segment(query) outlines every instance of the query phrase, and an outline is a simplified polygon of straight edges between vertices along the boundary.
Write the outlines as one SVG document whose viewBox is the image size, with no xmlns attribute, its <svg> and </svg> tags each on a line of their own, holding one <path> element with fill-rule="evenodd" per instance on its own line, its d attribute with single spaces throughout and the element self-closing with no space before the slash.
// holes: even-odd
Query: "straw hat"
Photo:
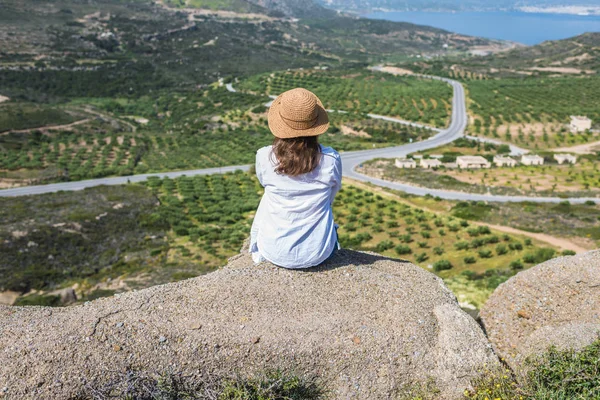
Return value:
<svg viewBox="0 0 600 400">
<path fill-rule="evenodd" d="M 298 88 L 285 92 L 275 99 L 270 108 L 268 116 L 268 124 L 270 129 L 274 136 L 285 139 L 289 138 L 315 136 L 325 133 L 329 127 L 329 121 L 327 113 L 322 103 L 314 93 L 302 88 Z"/>
</svg>

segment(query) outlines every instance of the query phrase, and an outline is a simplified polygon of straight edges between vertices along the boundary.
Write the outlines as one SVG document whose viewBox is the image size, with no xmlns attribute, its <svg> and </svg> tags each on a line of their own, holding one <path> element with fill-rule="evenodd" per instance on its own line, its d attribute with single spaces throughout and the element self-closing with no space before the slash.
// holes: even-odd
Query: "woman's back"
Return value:
<svg viewBox="0 0 600 400">
<path fill-rule="evenodd" d="M 341 160 L 339 154 L 331 148 L 321 146 L 319 161 L 317 167 L 310 172 L 295 177 L 276 172 L 278 163 L 273 153 L 273 145 L 258 150 L 256 160 L 256 173 L 259 180 L 266 190 L 258 209 L 252 229 L 250 250 L 257 259 L 261 257 L 277 265 L 288 268 L 305 268 L 320 264 L 330 256 L 337 244 L 337 235 L 333 219 L 332 204 L 335 196 L 341 185 Z"/>
</svg>

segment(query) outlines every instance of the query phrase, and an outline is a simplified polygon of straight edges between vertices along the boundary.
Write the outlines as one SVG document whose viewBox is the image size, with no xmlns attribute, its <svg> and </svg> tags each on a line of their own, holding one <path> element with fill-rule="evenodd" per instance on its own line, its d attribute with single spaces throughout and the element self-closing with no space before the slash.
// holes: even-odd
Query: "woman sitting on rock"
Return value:
<svg viewBox="0 0 600 400">
<path fill-rule="evenodd" d="M 336 226 L 333 220 L 332 203 L 341 186 L 342 168 L 340 156 L 333 148 L 320 146 L 317 136 L 327 132 L 329 125 L 328 115 L 320 100 L 310 91 L 298 88 L 284 93 L 274 100 L 268 115 L 269 128 L 275 137 L 273 145 L 258 150 L 256 160 L 256 174 L 265 191 L 257 211 L 252 228 L 250 248 L 254 262 L 258 263 L 266 260 L 281 267 L 293 269 L 309 268 L 320 264 L 332 256 L 338 248 Z"/>
</svg>

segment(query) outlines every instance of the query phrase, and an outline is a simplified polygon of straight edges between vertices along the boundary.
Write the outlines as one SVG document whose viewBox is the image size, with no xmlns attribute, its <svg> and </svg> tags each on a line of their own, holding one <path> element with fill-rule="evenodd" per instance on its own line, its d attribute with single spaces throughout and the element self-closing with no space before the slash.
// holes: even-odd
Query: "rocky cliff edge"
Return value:
<svg viewBox="0 0 600 400">
<path fill-rule="evenodd" d="M 379 399 L 393 397 L 405 388 L 432 380 L 441 391 L 440 399 L 459 398 L 471 380 L 482 368 L 495 366 L 498 362 L 487 339 L 475 321 L 460 309 L 455 297 L 438 277 L 410 263 L 365 253 L 343 250 L 326 265 L 305 271 L 290 271 L 265 263 L 255 267 L 248 255 L 235 256 L 223 269 L 201 277 L 119 295 L 68 308 L 24 307 L 0 306 L 0 385 L 6 398 L 57 399 L 74 397 L 86 387 L 103 385 L 116 375 L 131 369 L 158 371 L 175 370 L 190 376 L 201 374 L 228 375 L 232 373 L 251 374 L 271 368 L 294 369 L 313 375 L 322 381 L 331 398 Z"/>
</svg>

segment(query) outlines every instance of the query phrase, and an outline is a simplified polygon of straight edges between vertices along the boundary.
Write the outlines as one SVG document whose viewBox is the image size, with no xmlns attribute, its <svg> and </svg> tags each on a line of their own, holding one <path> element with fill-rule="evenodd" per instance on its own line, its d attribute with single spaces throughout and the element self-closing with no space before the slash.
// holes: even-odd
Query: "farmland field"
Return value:
<svg viewBox="0 0 600 400">
<path fill-rule="evenodd" d="M 229 93 L 222 87 L 215 85 L 209 89 L 182 94 L 160 93 L 154 98 L 144 96 L 138 99 L 81 98 L 72 100 L 66 109 L 79 114 L 83 123 L 63 129 L 48 130 L 42 127 L 25 132 L 9 130 L 0 136 L 0 184 L 5 187 L 20 185 L 165 171 L 205 168 L 253 163 L 256 150 L 271 143 L 273 138 L 267 127 L 265 103 L 268 97 L 241 93 Z M 369 118 L 362 114 L 345 114 L 331 113 L 331 130 L 321 138 L 323 144 L 332 146 L 340 151 L 365 149 L 396 145 L 428 138 L 432 131 Z M 46 109 L 59 111 L 64 108 L 46 106 Z M 50 126 L 63 122 L 55 117 Z"/>
<path fill-rule="evenodd" d="M 597 125 L 600 121 L 600 109 L 596 106 L 600 101 L 600 78 L 581 78 L 571 77 L 549 78 L 538 78 L 479 80 L 471 80 L 466 82 L 471 101 L 470 110 L 473 117 L 469 132 L 495 137 L 530 148 L 544 149 L 584 143 L 600 139 L 595 135 L 587 133 L 572 135 L 567 130 L 571 115 L 583 115 L 589 117 Z"/>
<path fill-rule="evenodd" d="M 61 193 L 16 199 L 2 199 L 2 223 L 0 253 L 4 259 L 15 260 L 3 269 L 0 291 L 10 290 L 25 294 L 19 301 L 24 304 L 57 302 L 53 291 L 76 284 L 81 300 L 198 275 L 225 264 L 227 258 L 238 252 L 244 239 L 248 236 L 253 216 L 263 191 L 253 175 L 239 172 L 222 175 L 186 177 L 175 179 L 151 179 L 144 185 L 132 185 L 92 189 L 79 193 Z M 339 238 L 343 247 L 378 252 L 388 256 L 407 259 L 448 279 L 456 277 L 493 287 L 518 271 L 554 255 L 556 251 L 534 240 L 498 232 L 449 214 L 440 215 L 346 184 L 335 199 L 334 210 L 336 221 L 340 225 Z M 81 255 L 70 254 L 84 248 L 94 261 L 80 261 Z M 476 296 L 464 299 L 479 304 Z M 69 249 L 57 253 L 58 248 Z"/>
<path fill-rule="evenodd" d="M 447 126 L 451 109 L 452 88 L 443 82 L 409 77 L 400 77 L 386 74 L 367 72 L 360 70 L 350 70 L 348 71 L 295 71 L 260 75 L 243 80 L 239 86 L 242 90 L 273 95 L 277 95 L 287 90 L 297 87 L 303 87 L 316 93 L 322 100 L 326 108 L 361 113 L 370 113 L 394 117 L 438 127 Z"/>
</svg>

